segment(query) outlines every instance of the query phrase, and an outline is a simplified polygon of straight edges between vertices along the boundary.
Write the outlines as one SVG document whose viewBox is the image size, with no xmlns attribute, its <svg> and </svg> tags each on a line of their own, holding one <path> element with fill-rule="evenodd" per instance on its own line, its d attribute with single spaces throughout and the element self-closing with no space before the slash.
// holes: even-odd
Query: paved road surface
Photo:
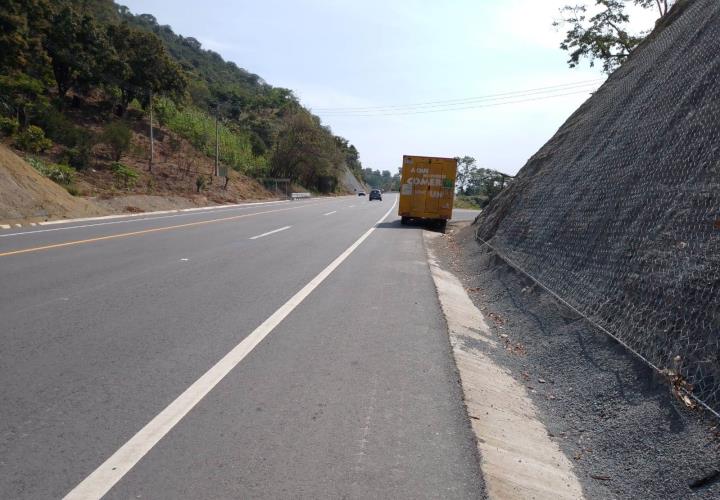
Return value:
<svg viewBox="0 0 720 500">
<path fill-rule="evenodd" d="M 59 498 L 71 492 L 110 498 L 475 498 L 484 496 L 473 439 L 465 416 L 444 325 L 422 246 L 421 228 L 400 226 L 395 209 L 369 234 L 397 200 L 391 194 L 381 203 L 351 197 L 270 204 L 119 220 L 73 223 L 0 234 L 0 498 Z M 221 374 L 212 384 L 204 376 L 211 368 Z M 229 353 L 237 365 L 215 365 Z"/>
</svg>

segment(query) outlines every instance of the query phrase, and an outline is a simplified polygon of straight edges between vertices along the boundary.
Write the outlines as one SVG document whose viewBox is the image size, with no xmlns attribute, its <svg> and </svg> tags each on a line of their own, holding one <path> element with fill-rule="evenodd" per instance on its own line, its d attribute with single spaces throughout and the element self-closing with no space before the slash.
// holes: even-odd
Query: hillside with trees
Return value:
<svg viewBox="0 0 720 500">
<path fill-rule="evenodd" d="M 348 167 L 359 178 L 362 168 L 356 148 L 333 132 L 299 103 L 291 90 L 272 86 L 254 74 L 204 48 L 196 39 L 179 35 L 147 13 L 136 15 L 111 0 L 6 0 L 0 10 L 0 128 L 3 142 L 31 161 L 37 170 L 78 195 L 109 197 L 127 194 L 204 194 L 213 202 L 271 195 L 261 185 L 262 179 L 279 177 L 310 190 L 327 194 L 343 189 L 339 182 Z"/>
<path fill-rule="evenodd" d="M 475 158 L 468 156 L 456 158 L 458 167 L 456 182 L 456 206 L 462 208 L 471 208 L 480 209 L 486 206 L 512 182 L 513 177 L 492 169 L 478 167 Z"/>
<path fill-rule="evenodd" d="M 370 168 L 364 168 L 361 173 L 363 181 L 372 188 L 382 189 L 384 191 L 400 191 L 400 174 L 399 172 L 393 175 L 389 170 L 374 170 Z"/>
</svg>

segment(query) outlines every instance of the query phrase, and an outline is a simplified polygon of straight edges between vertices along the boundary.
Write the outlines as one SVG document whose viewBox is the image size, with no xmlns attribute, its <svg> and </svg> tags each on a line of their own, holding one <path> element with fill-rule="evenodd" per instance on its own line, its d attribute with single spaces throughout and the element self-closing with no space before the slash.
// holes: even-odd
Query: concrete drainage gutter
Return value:
<svg viewBox="0 0 720 500">
<path fill-rule="evenodd" d="M 452 350 L 461 380 L 466 407 L 477 441 L 481 459 L 481 467 L 489 497 L 495 499 L 584 499 L 581 485 L 573 470 L 572 464 L 548 435 L 547 430 L 537 417 L 537 412 L 523 385 L 517 382 L 507 370 L 493 362 L 485 353 L 491 350 L 502 348 L 493 337 L 481 312 L 475 307 L 458 278 L 441 268 L 428 243 L 432 239 L 441 237 L 439 233 L 423 232 L 430 267 L 443 311 L 446 317 Z"/>
</svg>

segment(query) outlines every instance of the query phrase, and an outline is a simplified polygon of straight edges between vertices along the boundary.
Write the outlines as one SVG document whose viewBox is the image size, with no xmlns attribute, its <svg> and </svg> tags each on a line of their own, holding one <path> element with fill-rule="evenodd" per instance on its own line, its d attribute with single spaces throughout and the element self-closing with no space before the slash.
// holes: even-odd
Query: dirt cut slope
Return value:
<svg viewBox="0 0 720 500">
<path fill-rule="evenodd" d="M 341 178 L 341 185 L 347 192 L 352 193 L 360 191 L 366 191 L 367 187 L 360 181 L 356 177 L 346 165 L 342 168 L 343 174 Z"/>
<path fill-rule="evenodd" d="M 68 191 L 41 175 L 26 162 L 5 146 L 0 143 L 0 221 L 7 222 L 34 220 L 43 220 L 51 218 L 78 217 L 101 215 L 109 212 L 85 199 L 73 197 Z"/>
<path fill-rule="evenodd" d="M 488 207 L 477 222 L 477 237 L 546 286 L 580 312 L 668 376 L 675 388 L 689 391 L 700 401 L 720 413 L 720 84 L 720 3 L 716 0 L 681 0 L 633 55 L 559 130 L 520 172 L 514 184 Z"/>
</svg>

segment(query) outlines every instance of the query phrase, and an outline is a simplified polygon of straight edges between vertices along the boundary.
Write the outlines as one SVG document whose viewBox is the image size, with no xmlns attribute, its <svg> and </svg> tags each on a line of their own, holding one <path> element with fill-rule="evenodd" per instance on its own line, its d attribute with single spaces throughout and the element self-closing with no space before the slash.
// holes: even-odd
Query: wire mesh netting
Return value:
<svg viewBox="0 0 720 500">
<path fill-rule="evenodd" d="M 720 3 L 716 0 L 681 1 L 634 53 L 522 169 L 513 185 L 495 199 L 478 220 L 477 236 L 653 365 L 715 413 L 720 413 Z"/>
</svg>

